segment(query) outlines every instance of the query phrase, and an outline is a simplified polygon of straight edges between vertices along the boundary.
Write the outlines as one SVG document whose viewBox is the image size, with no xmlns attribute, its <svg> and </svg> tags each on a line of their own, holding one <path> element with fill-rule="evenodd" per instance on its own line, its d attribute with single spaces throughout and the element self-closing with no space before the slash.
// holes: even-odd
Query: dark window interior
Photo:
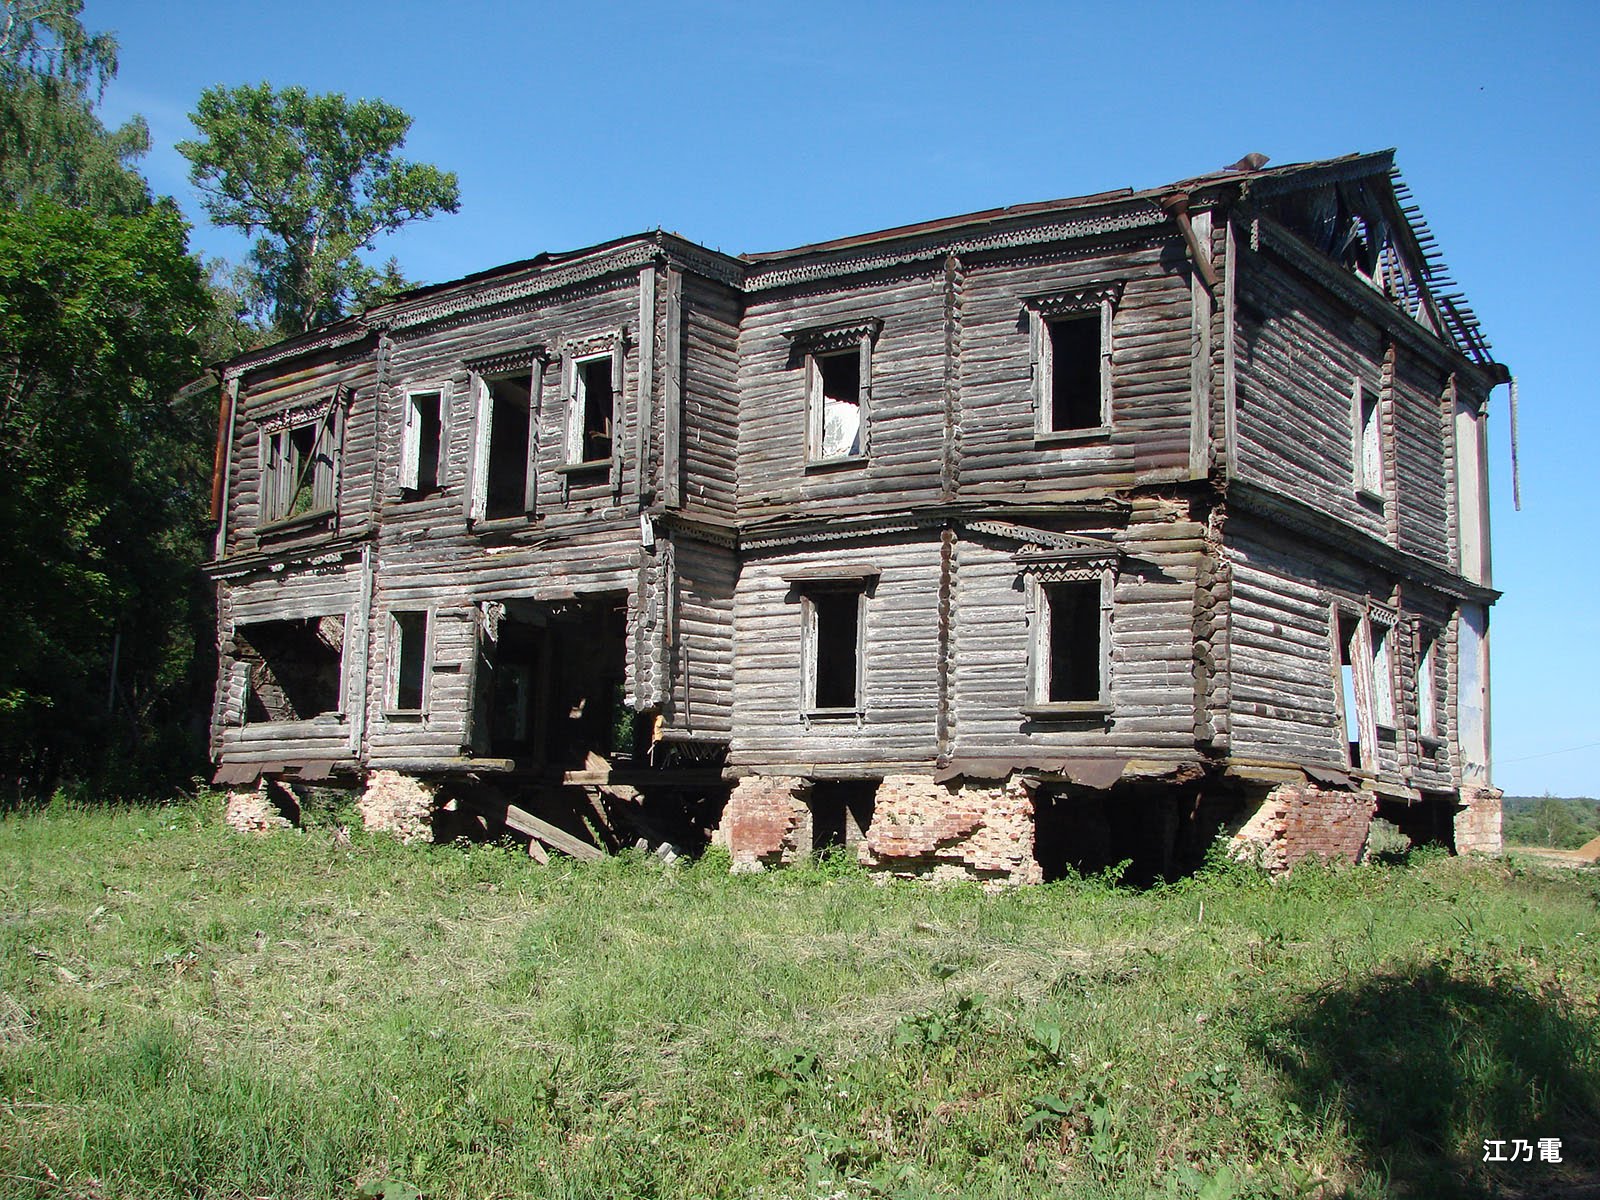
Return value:
<svg viewBox="0 0 1600 1200">
<path fill-rule="evenodd" d="M 583 768 L 591 752 L 614 763 L 644 760 L 648 755 L 650 724 L 626 704 L 626 599 L 615 595 L 582 601 L 552 604 L 513 600 L 499 625 L 499 639 L 487 647 L 484 662 L 488 682 L 479 702 L 489 704 L 488 749 L 493 755 L 573 769 Z"/>
<path fill-rule="evenodd" d="M 402 711 L 419 711 L 423 706 L 427 632 L 427 614 L 423 612 L 395 612 L 394 617 L 398 645 L 392 649 L 396 656 L 394 709 Z"/>
<path fill-rule="evenodd" d="M 608 357 L 586 361 L 579 365 L 583 428 L 581 454 L 581 462 L 611 459 L 613 450 L 614 390 L 612 360 Z"/>
<path fill-rule="evenodd" d="M 820 592 L 811 597 L 815 621 L 815 686 L 814 707 L 821 709 L 837 708 L 850 709 L 857 707 L 858 642 L 859 632 L 859 592 Z"/>
<path fill-rule="evenodd" d="M 858 406 L 860 402 L 860 354 L 853 350 L 849 352 L 819 357 L 818 364 L 822 380 L 822 390 L 825 398 Z"/>
<path fill-rule="evenodd" d="M 1048 323 L 1051 362 L 1050 429 L 1057 431 L 1095 428 L 1103 423 L 1101 373 L 1102 365 L 1100 315 L 1096 313 Z"/>
<path fill-rule="evenodd" d="M 438 392 L 418 394 L 412 397 L 418 429 L 416 486 L 418 491 L 425 492 L 435 490 L 439 485 L 441 438 L 441 397 Z"/>
<path fill-rule="evenodd" d="M 520 515 L 526 510 L 527 472 L 529 468 L 529 421 L 530 387 L 525 377 L 509 377 L 488 382 L 491 398 L 491 423 L 486 496 L 486 515 L 489 519 Z"/>
<path fill-rule="evenodd" d="M 1092 701 L 1100 698 L 1100 686 L 1100 585 L 1096 581 L 1053 585 L 1046 588 L 1049 626 L 1048 702 Z"/>
<path fill-rule="evenodd" d="M 240 626 L 235 633 L 236 657 L 250 668 L 245 717 L 247 723 L 299 720 L 339 711 L 344 618 L 328 616 L 308 619 L 267 621 Z"/>
</svg>

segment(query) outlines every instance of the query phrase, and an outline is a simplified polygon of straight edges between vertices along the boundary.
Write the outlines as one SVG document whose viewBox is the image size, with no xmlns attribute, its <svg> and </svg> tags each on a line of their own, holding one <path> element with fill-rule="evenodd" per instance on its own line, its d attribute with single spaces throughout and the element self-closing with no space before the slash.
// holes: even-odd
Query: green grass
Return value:
<svg viewBox="0 0 1600 1200">
<path fill-rule="evenodd" d="M 539 868 L 513 847 L 409 847 L 360 833 L 342 850 L 320 829 L 248 839 L 224 831 L 213 799 L 160 810 L 52 810 L 0 820 L 0 1195 L 104 1197 L 402 1197 L 554 1197 L 1537 1196 L 1600 1173 L 1600 937 L 1596 873 L 1414 856 L 1408 866 L 1301 870 L 1273 885 L 1240 868 L 1146 893 L 1080 883 L 1004 893 L 876 882 L 833 862 L 757 877 L 729 877 L 722 859 L 674 869 L 640 857 Z M 1562 1137 L 1566 1164 L 1483 1165 L 1482 1138 Z"/>
</svg>

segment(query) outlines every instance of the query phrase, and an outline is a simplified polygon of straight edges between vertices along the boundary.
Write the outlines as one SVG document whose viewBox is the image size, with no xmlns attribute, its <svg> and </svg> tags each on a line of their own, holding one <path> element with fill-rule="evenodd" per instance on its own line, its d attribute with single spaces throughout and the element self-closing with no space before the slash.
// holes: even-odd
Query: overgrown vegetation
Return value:
<svg viewBox="0 0 1600 1200">
<path fill-rule="evenodd" d="M 0 822 L 5 916 L 0 932 L 0 1165 L 8 1195 L 120 1197 L 544 1196 L 991 1197 L 1542 1196 L 1600 1166 L 1600 883 L 1589 870 L 1540 871 L 1413 853 L 1402 865 L 1299 870 L 1278 885 L 1220 861 L 1200 879 L 1141 893 L 1090 880 L 987 896 L 976 888 L 874 883 L 841 859 L 759 877 L 729 877 L 723 855 L 675 869 L 641 856 L 540 868 L 511 847 L 403 847 L 382 837 L 336 835 L 337 810 L 308 831 L 247 840 L 224 832 L 212 799 L 157 810 L 81 811 L 65 806 Z M 1483 1164 L 1483 1138 L 1562 1138 L 1564 1164 Z"/>
</svg>

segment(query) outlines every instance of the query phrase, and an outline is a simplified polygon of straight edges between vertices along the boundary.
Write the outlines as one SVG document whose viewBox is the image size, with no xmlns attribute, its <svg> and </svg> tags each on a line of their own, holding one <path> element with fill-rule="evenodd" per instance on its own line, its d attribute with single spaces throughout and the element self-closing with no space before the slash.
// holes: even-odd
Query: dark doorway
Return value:
<svg viewBox="0 0 1600 1200">
<path fill-rule="evenodd" d="M 820 781 L 813 785 L 809 799 L 812 827 L 812 852 L 817 853 L 836 847 L 853 847 L 863 840 L 872 823 L 878 780 Z"/>
</svg>

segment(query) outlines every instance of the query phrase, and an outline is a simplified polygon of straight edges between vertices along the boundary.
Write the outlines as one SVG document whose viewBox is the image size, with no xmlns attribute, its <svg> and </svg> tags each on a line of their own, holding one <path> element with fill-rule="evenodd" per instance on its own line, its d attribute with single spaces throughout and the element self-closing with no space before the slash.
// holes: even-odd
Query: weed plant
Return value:
<svg viewBox="0 0 1600 1200">
<path fill-rule="evenodd" d="M 224 830 L 215 797 L 159 809 L 87 810 L 66 804 L 0 821 L 0 1195 L 104 1198 L 895 1197 L 1547 1196 L 1600 1174 L 1600 955 L 1596 875 L 1413 853 L 1390 865 L 1299 868 L 1279 883 L 1219 855 L 1194 879 L 1140 892 L 1117 885 L 1118 872 L 1005 893 L 874 880 L 843 855 L 760 876 L 730 876 L 725 854 L 671 867 L 643 855 L 535 866 L 516 846 L 402 846 L 383 836 L 330 836 L 349 813 L 307 806 L 308 830 L 245 838 Z M 1483 1139 L 1561 1137 L 1564 1163 L 1482 1163 Z"/>
</svg>

